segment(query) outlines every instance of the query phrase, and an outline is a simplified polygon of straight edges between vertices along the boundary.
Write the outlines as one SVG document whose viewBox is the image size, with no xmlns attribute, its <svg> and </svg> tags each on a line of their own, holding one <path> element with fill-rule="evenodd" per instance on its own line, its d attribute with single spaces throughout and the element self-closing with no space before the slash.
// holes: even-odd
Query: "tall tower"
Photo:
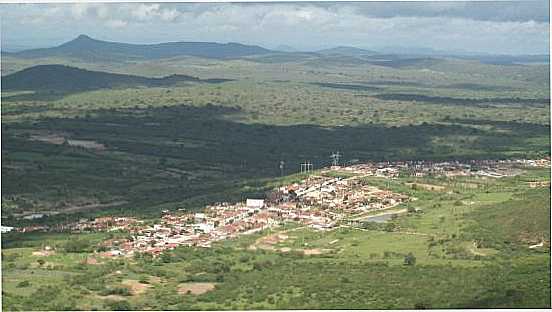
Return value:
<svg viewBox="0 0 552 312">
<path fill-rule="evenodd" d="M 338 151 L 334 153 L 329 157 L 332 159 L 332 165 L 334 166 L 338 166 L 339 164 L 339 160 L 342 155 L 341 155 L 339 151 Z"/>
</svg>

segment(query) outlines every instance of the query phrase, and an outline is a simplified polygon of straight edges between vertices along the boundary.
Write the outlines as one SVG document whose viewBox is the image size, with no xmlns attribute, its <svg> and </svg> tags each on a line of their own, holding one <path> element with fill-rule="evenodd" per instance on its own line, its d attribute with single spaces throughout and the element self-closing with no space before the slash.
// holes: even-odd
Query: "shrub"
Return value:
<svg viewBox="0 0 552 312">
<path fill-rule="evenodd" d="M 22 281 L 17 284 L 16 287 L 19 288 L 29 287 L 32 284 L 29 281 L 25 280 L 26 281 Z"/>
<path fill-rule="evenodd" d="M 83 239 L 70 239 L 65 243 L 64 248 L 66 252 L 75 253 L 79 253 L 87 251 L 87 250 L 89 246 L 89 242 Z"/>
<path fill-rule="evenodd" d="M 107 306 L 112 310 L 119 311 L 125 311 L 132 310 L 132 308 L 129 302 L 125 300 L 117 301 L 113 300 L 109 300 L 111 301 L 106 302 Z"/>
<path fill-rule="evenodd" d="M 405 256 L 404 260 L 404 264 L 407 265 L 415 265 L 416 261 L 416 257 L 411 253 L 409 253 Z"/>
<path fill-rule="evenodd" d="M 131 294 L 129 288 L 125 287 L 115 287 L 111 288 L 107 288 L 101 291 L 100 294 L 104 296 L 111 295 L 130 296 Z"/>
</svg>

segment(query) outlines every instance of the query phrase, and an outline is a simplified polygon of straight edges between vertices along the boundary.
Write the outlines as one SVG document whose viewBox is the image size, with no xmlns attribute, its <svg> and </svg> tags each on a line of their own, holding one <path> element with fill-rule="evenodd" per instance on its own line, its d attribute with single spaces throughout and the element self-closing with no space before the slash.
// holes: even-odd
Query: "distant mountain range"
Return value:
<svg viewBox="0 0 552 312">
<path fill-rule="evenodd" d="M 169 86 L 184 82 L 218 83 L 228 81 L 227 79 L 207 79 L 203 80 L 196 77 L 184 75 L 172 75 L 161 78 L 151 78 L 139 76 L 93 71 L 62 65 L 37 65 L 3 77 L 1 79 L 3 90 L 30 90 L 40 92 L 46 91 L 67 92 L 71 92 L 93 90 L 107 88 L 130 87 L 137 87 L 141 86 L 154 87 Z"/>
<path fill-rule="evenodd" d="M 9 55 L 22 58 L 63 57 L 69 57 L 93 60 L 104 60 L 125 58 L 126 59 L 157 59 L 174 57 L 179 56 L 193 56 L 209 58 L 238 58 L 246 56 L 265 54 L 272 52 L 269 50 L 258 46 L 235 43 L 228 43 L 224 44 L 209 42 L 173 42 L 154 44 L 133 44 L 103 41 L 94 39 L 84 35 L 80 35 L 75 39 L 55 47 L 28 50 L 12 53 L 5 53 Z"/>
<path fill-rule="evenodd" d="M 246 45 L 238 43 L 190 42 L 173 42 L 154 44 L 133 44 L 103 41 L 91 38 L 85 35 L 80 35 L 75 39 L 55 47 L 26 50 L 12 53 L 2 52 L 2 55 L 20 58 L 45 58 L 52 57 L 77 59 L 90 62 L 99 61 L 119 61 L 160 59 L 185 56 L 218 59 L 234 59 L 247 58 L 254 61 L 271 62 L 302 60 L 316 58 L 333 62 L 341 60 L 348 64 L 363 63 L 371 63 L 383 66 L 396 66 L 396 60 L 416 60 L 432 58 L 453 58 L 475 60 L 485 63 L 504 65 L 522 63 L 549 63 L 549 55 L 524 55 L 514 56 L 481 54 L 465 52 L 455 52 L 439 51 L 427 48 L 386 47 L 376 51 L 347 46 L 342 46 L 311 52 L 300 52 L 289 46 L 279 46 L 275 51 L 256 45 Z"/>
</svg>

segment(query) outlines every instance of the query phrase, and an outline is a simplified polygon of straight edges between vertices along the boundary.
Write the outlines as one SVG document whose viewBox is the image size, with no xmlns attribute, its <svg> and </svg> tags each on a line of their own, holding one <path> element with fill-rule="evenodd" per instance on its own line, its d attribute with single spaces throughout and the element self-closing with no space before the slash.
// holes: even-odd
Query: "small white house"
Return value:
<svg viewBox="0 0 552 312">
<path fill-rule="evenodd" d="M 13 230 L 15 228 L 13 227 L 5 226 L 1 226 L 0 229 L 1 229 L 1 233 L 7 233 Z"/>
<path fill-rule="evenodd" d="M 247 208 L 254 209 L 260 209 L 264 208 L 264 200 L 260 199 L 248 199 L 247 198 L 246 203 Z"/>
<path fill-rule="evenodd" d="M 206 219 L 206 215 L 203 213 L 195 213 L 194 218 L 195 223 L 201 223 L 205 221 Z"/>
</svg>

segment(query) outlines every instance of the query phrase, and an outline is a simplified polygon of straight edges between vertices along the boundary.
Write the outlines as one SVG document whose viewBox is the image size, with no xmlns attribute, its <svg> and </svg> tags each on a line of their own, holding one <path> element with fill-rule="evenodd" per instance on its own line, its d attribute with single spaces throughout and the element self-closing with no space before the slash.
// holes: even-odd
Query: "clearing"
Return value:
<svg viewBox="0 0 552 312">
<path fill-rule="evenodd" d="M 214 283 L 202 282 L 199 282 L 195 283 L 182 283 L 178 285 L 178 293 L 183 295 L 188 294 L 199 295 L 210 291 L 215 289 L 216 284 Z"/>
</svg>

